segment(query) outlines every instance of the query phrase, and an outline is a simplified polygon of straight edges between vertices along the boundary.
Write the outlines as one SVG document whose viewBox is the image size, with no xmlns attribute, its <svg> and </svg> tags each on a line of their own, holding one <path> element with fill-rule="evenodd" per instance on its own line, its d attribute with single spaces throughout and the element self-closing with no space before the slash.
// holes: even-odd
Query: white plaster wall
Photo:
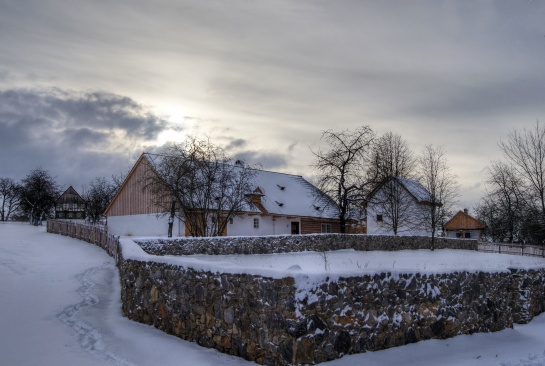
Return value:
<svg viewBox="0 0 545 366">
<path fill-rule="evenodd" d="M 291 234 L 291 222 L 295 221 L 299 222 L 299 220 L 293 220 L 285 218 L 273 218 L 270 216 L 243 216 L 239 217 L 235 217 L 232 224 L 227 224 L 227 236 L 250 236 L 273 235 Z M 254 218 L 259 218 L 259 229 L 254 228 Z"/>
<path fill-rule="evenodd" d="M 371 208 L 367 208 L 367 234 L 372 235 L 394 235 L 392 230 L 388 226 L 376 221 L 377 212 Z M 420 228 L 409 228 L 404 226 L 398 227 L 398 236 L 429 236 L 432 234 L 430 232 L 424 229 Z"/>
<path fill-rule="evenodd" d="M 107 217 L 108 228 L 108 232 L 114 235 L 127 236 L 162 236 L 166 237 L 168 234 L 168 216 L 158 216 L 155 214 L 141 214 L 143 215 L 111 216 Z M 183 223 L 177 219 L 175 219 L 173 227 L 173 236 L 183 236 L 185 233 L 185 227 Z"/>
<path fill-rule="evenodd" d="M 471 233 L 471 237 L 467 239 L 475 239 L 480 240 L 480 230 L 467 230 L 463 232 L 469 232 Z M 456 233 L 457 235 L 457 231 L 447 231 L 446 234 L 447 237 L 452 238 L 457 238 Z M 460 238 L 457 239 L 464 239 L 464 237 Z"/>
</svg>

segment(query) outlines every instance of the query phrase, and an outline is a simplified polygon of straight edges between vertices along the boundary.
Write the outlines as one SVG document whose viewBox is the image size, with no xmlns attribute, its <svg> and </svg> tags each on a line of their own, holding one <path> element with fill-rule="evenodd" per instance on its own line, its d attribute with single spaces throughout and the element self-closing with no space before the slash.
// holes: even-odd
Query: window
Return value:
<svg viewBox="0 0 545 366">
<path fill-rule="evenodd" d="M 254 230 L 255 229 L 259 229 L 259 218 L 254 218 L 253 223 Z"/>
<path fill-rule="evenodd" d="M 331 224 L 327 223 L 322 223 L 321 226 L 321 233 L 331 233 Z"/>
<path fill-rule="evenodd" d="M 461 232 L 457 232 L 456 234 L 456 238 L 462 238 L 462 233 Z"/>
<path fill-rule="evenodd" d="M 471 233 L 470 232 L 466 232 L 465 234 L 465 238 L 471 238 Z"/>
<path fill-rule="evenodd" d="M 376 217 L 376 221 L 379 222 L 383 222 L 383 215 L 381 214 L 377 214 Z"/>
</svg>

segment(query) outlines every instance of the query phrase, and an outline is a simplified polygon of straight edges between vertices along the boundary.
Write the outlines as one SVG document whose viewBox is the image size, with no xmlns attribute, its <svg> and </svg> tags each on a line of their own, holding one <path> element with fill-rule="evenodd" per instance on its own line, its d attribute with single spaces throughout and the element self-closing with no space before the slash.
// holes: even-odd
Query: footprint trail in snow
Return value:
<svg viewBox="0 0 545 366">
<path fill-rule="evenodd" d="M 96 357 L 105 361 L 109 364 L 120 366 L 135 366 L 133 363 L 120 357 L 106 347 L 103 335 L 95 328 L 83 319 L 82 312 L 100 303 L 100 300 L 93 290 L 97 282 L 93 281 L 93 276 L 111 267 L 111 263 L 105 262 L 100 266 L 91 268 L 77 275 L 76 278 L 82 285 L 75 291 L 82 297 L 82 301 L 76 304 L 70 305 L 63 309 L 57 316 L 59 320 L 70 327 L 77 335 L 78 342 L 83 349 Z"/>
</svg>

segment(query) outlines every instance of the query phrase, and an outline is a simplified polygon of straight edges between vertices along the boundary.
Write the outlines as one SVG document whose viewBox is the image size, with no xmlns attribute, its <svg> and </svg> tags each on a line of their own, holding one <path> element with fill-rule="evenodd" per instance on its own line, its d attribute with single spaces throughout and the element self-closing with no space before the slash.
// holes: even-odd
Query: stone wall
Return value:
<svg viewBox="0 0 545 366">
<path fill-rule="evenodd" d="M 431 238 L 418 236 L 383 236 L 336 234 L 320 234 L 316 235 L 296 235 L 249 237 L 182 238 L 168 239 L 139 240 L 135 241 L 149 254 L 158 255 L 227 254 L 261 254 L 310 251 L 324 251 L 346 249 L 354 249 L 360 251 L 383 250 L 389 251 L 427 249 L 431 249 Z M 478 244 L 476 240 L 445 238 L 435 238 L 435 249 L 455 249 L 478 250 Z"/>
<path fill-rule="evenodd" d="M 387 348 L 433 338 L 445 338 L 457 335 L 501 330 L 517 323 L 526 323 L 545 310 L 545 269 L 522 270 L 514 269 L 504 272 L 457 272 L 441 274 L 385 273 L 312 282 L 303 275 L 278 279 L 252 275 L 205 272 L 154 261 L 132 242 L 126 247 L 116 240 L 97 243 L 115 257 L 120 271 L 122 311 L 130 319 L 148 324 L 184 339 L 265 365 L 311 364 L 339 358 L 343 355 Z M 267 253 L 310 250 L 318 251 L 353 248 L 359 250 L 392 250 L 430 248 L 424 238 L 321 235 L 280 237 L 201 239 L 162 242 L 149 240 L 141 246 L 158 254 L 192 254 Z M 470 240 L 449 240 L 440 238 L 435 248 L 455 248 L 476 250 L 477 242 Z M 58 229 L 48 223 L 48 231 L 83 238 L 78 228 Z"/>
<path fill-rule="evenodd" d="M 433 338 L 445 338 L 463 334 L 497 331 L 512 326 L 514 322 L 525 323 L 544 310 L 543 290 L 545 281 L 545 270 L 480 273 L 457 272 L 446 274 L 397 274 L 387 273 L 329 280 L 319 283 L 307 283 L 305 276 L 274 279 L 260 276 L 198 272 L 168 264 L 125 260 L 120 265 L 123 311 L 130 319 L 149 324 L 181 338 L 265 365 L 288 365 L 317 363 L 335 359 L 347 354 L 383 349 Z"/>
</svg>

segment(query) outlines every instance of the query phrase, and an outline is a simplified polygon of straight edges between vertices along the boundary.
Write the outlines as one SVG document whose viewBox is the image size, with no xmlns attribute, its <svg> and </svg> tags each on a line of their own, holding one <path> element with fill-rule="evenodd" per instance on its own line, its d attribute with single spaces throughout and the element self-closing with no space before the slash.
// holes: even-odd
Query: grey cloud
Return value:
<svg viewBox="0 0 545 366">
<path fill-rule="evenodd" d="M 248 143 L 249 142 L 244 139 L 240 138 L 235 138 L 230 141 L 225 148 L 227 151 L 231 151 L 231 150 L 245 147 Z"/>
<path fill-rule="evenodd" d="M 512 79 L 477 81 L 471 86 L 459 88 L 454 85 L 446 85 L 440 94 L 430 93 L 430 100 L 415 106 L 407 113 L 428 117 L 455 119 L 462 120 L 470 118 L 487 118 L 531 111 L 539 113 L 536 118 L 540 115 L 545 115 L 545 75 L 540 79 Z"/>
<path fill-rule="evenodd" d="M 15 179 L 20 179 L 37 166 L 50 170 L 53 175 L 57 176 L 61 185 L 80 185 L 97 176 L 109 176 L 125 170 L 144 149 L 144 145 L 152 144 L 159 133 L 169 127 L 169 122 L 162 117 L 157 116 L 130 98 L 108 93 L 81 93 L 57 89 L 12 89 L 0 91 L 0 176 L 9 176 Z"/>
<path fill-rule="evenodd" d="M 100 145 L 100 143 L 108 141 L 109 134 L 106 132 L 97 131 L 86 127 L 81 128 L 69 128 L 64 131 L 64 143 L 72 148 L 76 147 L 88 147 Z"/>
<path fill-rule="evenodd" d="M 291 143 L 288 147 L 287 151 L 290 153 L 292 153 L 297 145 L 298 145 L 298 141 L 294 141 L 296 142 Z"/>
<path fill-rule="evenodd" d="M 156 138 L 159 133 L 169 127 L 168 121 L 162 117 L 154 115 L 139 104 L 130 98 L 109 93 L 98 92 L 88 93 L 80 93 L 54 88 L 50 89 L 16 89 L 0 91 L 0 112 L 3 117 L 1 123 L 5 124 L 29 120 L 44 119 L 48 124 L 56 125 L 60 128 L 73 127 L 85 127 L 91 129 L 105 129 L 109 130 L 122 129 L 126 135 L 151 140 Z"/>
<path fill-rule="evenodd" d="M 272 170 L 284 168 L 288 165 L 288 158 L 285 154 L 259 151 L 253 151 L 249 150 L 247 151 L 240 152 L 234 155 L 234 160 L 242 160 L 246 162 L 251 165 L 259 166 L 263 168 L 268 170 Z"/>
</svg>

